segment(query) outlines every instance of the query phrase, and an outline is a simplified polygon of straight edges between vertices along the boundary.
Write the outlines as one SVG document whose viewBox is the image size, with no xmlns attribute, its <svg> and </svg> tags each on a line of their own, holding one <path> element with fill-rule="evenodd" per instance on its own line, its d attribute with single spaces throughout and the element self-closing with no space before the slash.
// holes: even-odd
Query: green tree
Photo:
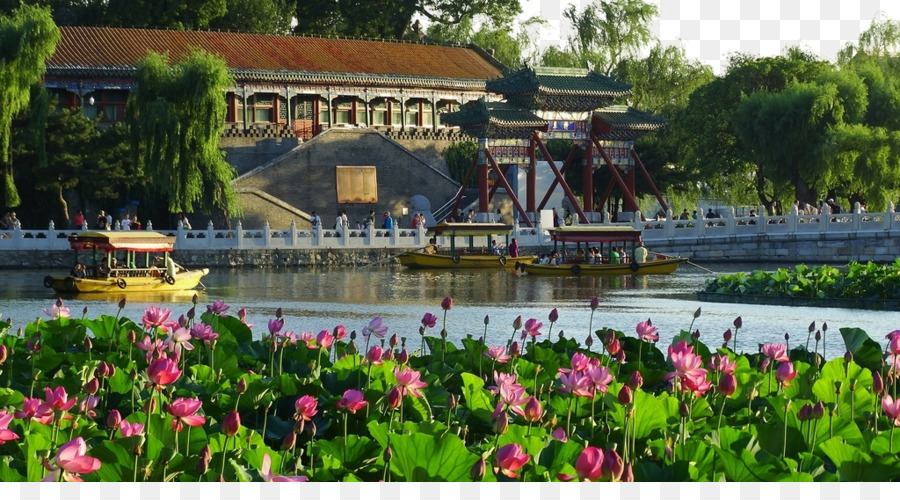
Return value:
<svg viewBox="0 0 900 500">
<path fill-rule="evenodd" d="M 474 141 L 461 141 L 453 144 L 443 151 L 443 155 L 447 165 L 450 177 L 461 184 L 465 181 L 466 176 L 473 160 L 475 154 L 478 150 L 478 143 Z M 469 187 L 477 187 L 477 178 L 473 174 Z"/>
<path fill-rule="evenodd" d="M 157 28 L 165 28 L 187 30 L 208 29 L 213 21 L 225 15 L 227 11 L 226 0 L 108 0 L 104 6 L 104 13 L 102 19 L 98 24 L 110 26 Z"/>
<path fill-rule="evenodd" d="M 242 0 L 226 0 L 226 10 L 223 16 L 210 20 L 208 28 L 249 33 L 274 34 L 284 35 L 292 33 L 291 21 L 294 14 L 294 3 L 290 0 L 256 0 L 252 1 Z"/>
<path fill-rule="evenodd" d="M 18 206 L 21 201 L 14 180 L 12 160 L 10 153 L 10 139 L 12 120 L 16 114 L 27 108 L 30 100 L 30 87 L 41 80 L 46 68 L 45 63 L 52 55 L 60 38 L 59 30 L 53 22 L 49 9 L 24 5 L 13 11 L 11 16 L 0 17 L 0 162 L 3 166 L 3 199 L 6 205 L 12 207 Z"/>
<path fill-rule="evenodd" d="M 223 131 L 226 108 L 222 96 L 233 81 L 222 58 L 196 49 L 183 60 L 170 67 L 166 55 L 151 52 L 140 61 L 135 76 L 136 89 L 130 94 L 126 110 L 127 120 L 131 130 L 131 142 L 136 164 L 146 167 L 145 177 L 152 183 L 155 192 L 166 200 L 168 209 L 173 212 L 192 212 L 196 207 L 209 214 L 223 213 L 226 219 L 240 213 L 238 200 L 232 186 L 235 170 L 224 159 L 224 154 L 218 147 L 219 139 Z"/>
<path fill-rule="evenodd" d="M 487 50 L 493 50 L 493 57 L 512 70 L 523 68 L 529 56 L 525 53 L 530 47 L 530 39 L 527 31 L 533 26 L 543 23 L 540 19 L 532 18 L 519 25 L 518 29 L 513 28 L 512 23 L 497 24 L 490 19 L 477 24 L 471 17 L 466 17 L 460 23 L 453 25 L 434 24 L 429 26 L 426 35 L 431 41 L 441 43 L 472 44 Z"/>
<path fill-rule="evenodd" d="M 438 24 L 448 26 L 459 24 L 466 18 L 474 19 L 479 16 L 490 18 L 499 26 L 506 25 L 521 12 L 520 0 L 497 0 L 472 2 L 468 0 L 371 0 L 364 2 L 357 0 L 297 0 L 295 32 L 299 34 L 313 34 L 355 36 L 392 39 L 418 38 L 417 34 L 410 32 L 413 18 L 420 16 L 428 20 L 430 24 Z"/>
<path fill-rule="evenodd" d="M 613 71 L 624 58 L 635 55 L 653 40 L 650 25 L 653 18 L 658 15 L 657 7 L 642 0 L 596 0 L 580 12 L 575 5 L 569 5 L 562 15 L 573 25 L 574 33 L 568 40 L 573 55 L 581 67 L 589 66 L 599 73 L 611 75 Z"/>
</svg>

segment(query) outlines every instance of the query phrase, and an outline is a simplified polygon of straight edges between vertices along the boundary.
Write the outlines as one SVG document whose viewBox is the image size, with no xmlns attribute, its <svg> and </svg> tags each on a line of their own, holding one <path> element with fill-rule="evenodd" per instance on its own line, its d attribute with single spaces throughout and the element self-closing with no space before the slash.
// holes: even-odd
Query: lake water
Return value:
<svg viewBox="0 0 900 500">
<path fill-rule="evenodd" d="M 682 330 L 687 330 L 698 307 L 703 311 L 692 327 L 701 331 L 701 339 L 713 346 L 721 345 L 723 333 L 738 315 L 744 320 L 738 337 L 740 349 L 755 351 L 759 343 L 783 340 L 785 332 L 791 334 L 791 344 L 806 342 L 809 322 L 828 323 L 828 357 L 843 353 L 838 333 L 840 327 L 860 327 L 879 343 L 887 333 L 900 328 L 900 312 L 867 311 L 840 309 L 705 303 L 697 301 L 694 294 L 714 275 L 687 264 L 673 275 L 606 277 L 536 277 L 501 271 L 417 271 L 395 268 L 337 269 L 213 269 L 203 281 L 207 289 L 200 293 L 200 307 L 223 298 L 234 313 L 244 306 L 257 334 L 261 334 L 279 306 L 284 310 L 286 330 L 316 332 L 343 324 L 347 329 L 360 331 L 373 317 L 382 316 L 389 333 L 407 337 L 412 348 L 421 345 L 418 330 L 423 313 L 430 312 L 440 319 L 432 335 L 439 334 L 443 312 L 439 304 L 445 296 L 453 297 L 453 306 L 447 315 L 447 328 L 450 340 L 483 335 L 485 315 L 489 317 L 488 344 L 502 344 L 511 336 L 513 320 L 520 314 L 524 320 L 535 318 L 544 323 L 542 333 L 549 334 L 548 312 L 557 307 L 560 316 L 551 333 L 555 336 L 560 330 L 583 342 L 592 323 L 593 330 L 609 326 L 633 336 L 636 323 L 649 318 L 659 330 L 662 347 Z M 56 294 L 41 284 L 47 271 L 0 271 L 0 313 L 3 319 L 12 318 L 14 330 L 39 316 L 56 301 Z M 139 295 L 126 293 L 101 297 L 83 295 L 62 298 L 75 317 L 87 306 L 89 318 L 104 314 L 116 315 L 119 298 L 127 297 L 126 315 L 138 321 L 150 304 L 168 307 L 178 316 L 190 308 L 193 292 L 170 295 Z M 721 272 L 752 271 L 751 265 L 709 265 L 710 270 Z M 591 318 L 590 299 L 598 296 L 600 305 Z"/>
</svg>

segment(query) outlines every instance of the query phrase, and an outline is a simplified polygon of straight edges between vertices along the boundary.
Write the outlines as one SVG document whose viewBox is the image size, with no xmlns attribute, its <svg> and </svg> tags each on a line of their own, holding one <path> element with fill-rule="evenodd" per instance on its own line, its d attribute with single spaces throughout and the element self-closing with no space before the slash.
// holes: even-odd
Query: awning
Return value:
<svg viewBox="0 0 900 500">
<path fill-rule="evenodd" d="M 512 226 L 496 223 L 450 223 L 444 222 L 428 228 L 429 234 L 439 235 L 452 237 L 459 236 L 481 236 L 504 235 L 510 234 L 512 230 Z"/>
<path fill-rule="evenodd" d="M 566 243 L 603 243 L 626 242 L 641 242 L 641 231 L 632 227 L 616 226 L 564 226 L 548 230 L 551 236 L 551 240 Z"/>
<path fill-rule="evenodd" d="M 173 251 L 175 237 L 164 235 L 160 233 L 149 231 L 98 231 L 96 232 L 86 232 L 68 237 L 72 249 L 79 250 L 99 250 L 106 251 L 130 250 L 142 252 L 158 252 Z"/>
</svg>

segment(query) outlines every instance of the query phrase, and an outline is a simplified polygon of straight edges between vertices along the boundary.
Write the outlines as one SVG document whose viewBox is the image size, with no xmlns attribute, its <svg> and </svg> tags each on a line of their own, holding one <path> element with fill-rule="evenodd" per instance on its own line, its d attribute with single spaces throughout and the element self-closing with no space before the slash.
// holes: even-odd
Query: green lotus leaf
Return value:
<svg viewBox="0 0 900 500">
<path fill-rule="evenodd" d="M 465 445 L 460 438 L 453 434 L 446 434 L 441 437 L 418 433 L 410 435 L 395 435 L 391 437 L 391 447 L 393 451 L 393 458 L 390 463 L 392 473 L 401 477 L 407 481 L 448 481 L 455 482 L 469 480 L 469 472 L 472 466 L 478 461 L 479 457 L 468 451 Z"/>
<path fill-rule="evenodd" d="M 463 381 L 463 385 L 462 389 L 464 400 L 468 408 L 472 415 L 484 422 L 492 422 L 491 415 L 495 409 L 489 392 L 484 389 L 484 381 L 475 375 L 470 373 L 465 372 L 460 374 Z"/>
<path fill-rule="evenodd" d="M 866 332 L 858 328 L 840 328 L 840 334 L 844 341 L 846 350 L 852 353 L 854 362 L 859 365 L 873 371 L 877 371 L 881 368 L 882 354 L 882 348 L 878 343 L 870 338 Z"/>
</svg>

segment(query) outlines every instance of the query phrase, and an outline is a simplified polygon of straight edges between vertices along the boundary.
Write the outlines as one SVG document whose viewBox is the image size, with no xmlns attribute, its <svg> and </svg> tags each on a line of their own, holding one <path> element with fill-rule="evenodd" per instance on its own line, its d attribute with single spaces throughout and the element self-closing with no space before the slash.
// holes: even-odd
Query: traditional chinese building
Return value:
<svg viewBox="0 0 900 500">
<path fill-rule="evenodd" d="M 195 47 L 223 57 L 235 81 L 234 87 L 226 90 L 227 114 L 222 146 L 229 160 L 244 177 L 255 177 L 249 190 L 256 194 L 245 196 L 245 224 L 288 217 L 302 224 L 305 215 L 314 210 L 324 217 L 345 209 L 352 219 L 368 213 L 369 209 L 400 211 L 414 195 L 423 194 L 439 206 L 457 194 L 460 185 L 448 177 L 438 157 L 447 144 L 463 138 L 456 127 L 443 125 L 438 115 L 458 110 L 461 105 L 490 95 L 485 82 L 502 77 L 504 66 L 478 47 L 367 40 L 213 32 L 90 27 L 60 27 L 62 38 L 47 66 L 45 86 L 58 95 L 64 106 L 81 106 L 85 114 L 109 122 L 121 121 L 138 61 L 150 51 L 168 54 L 170 61 L 177 61 Z M 369 136 L 365 133 L 339 134 L 317 143 L 315 153 L 303 154 L 304 142 L 334 129 L 364 129 L 379 136 L 366 139 L 370 151 L 346 145 Z M 288 183 L 295 194 L 291 200 L 259 189 L 274 182 L 260 180 L 260 176 L 273 176 L 277 170 L 280 184 Z M 284 175 L 290 169 L 315 173 L 321 180 L 308 190 L 304 175 Z M 336 167 L 368 167 L 351 175 L 343 175 Z M 435 172 L 417 176 L 415 170 L 430 167 Z M 362 185 L 372 188 L 365 193 L 352 192 Z M 429 184 L 410 183 L 411 179 Z M 327 183 L 332 189 L 321 191 Z"/>
</svg>

